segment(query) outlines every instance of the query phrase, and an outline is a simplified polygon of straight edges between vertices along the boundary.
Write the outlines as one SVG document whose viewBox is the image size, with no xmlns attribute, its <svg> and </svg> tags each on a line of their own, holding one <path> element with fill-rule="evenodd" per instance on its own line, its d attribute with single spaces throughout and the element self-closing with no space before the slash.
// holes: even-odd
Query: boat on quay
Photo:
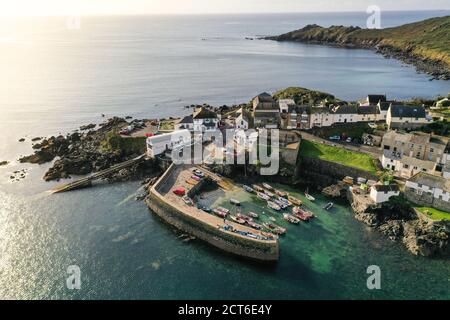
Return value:
<svg viewBox="0 0 450 320">
<path fill-rule="evenodd" d="M 286 233 L 287 229 L 277 225 L 273 223 L 270 223 L 266 222 L 262 224 L 264 225 L 263 226 L 272 232 L 278 235 L 283 235 Z"/>
<path fill-rule="evenodd" d="M 262 185 L 265 189 L 269 191 L 273 191 L 274 189 L 273 187 L 266 183 L 262 183 Z"/>
<path fill-rule="evenodd" d="M 260 192 L 258 192 L 257 195 L 260 199 L 268 201 L 270 198 L 269 196 L 264 193 Z"/>
<path fill-rule="evenodd" d="M 302 205 L 302 201 L 301 200 L 294 197 L 290 195 L 289 194 L 288 199 L 293 205 L 299 206 Z"/>
<path fill-rule="evenodd" d="M 227 209 L 222 207 L 217 207 L 217 210 L 221 211 L 227 214 L 230 214 L 230 210 Z"/>
<path fill-rule="evenodd" d="M 247 192 L 250 193 L 254 193 L 255 191 L 252 187 L 245 185 L 243 185 L 243 189 Z"/>
<path fill-rule="evenodd" d="M 216 215 L 222 218 L 226 218 L 228 214 L 218 209 L 213 209 L 212 212 Z"/>
<path fill-rule="evenodd" d="M 253 212 L 249 212 L 248 215 L 249 216 L 255 219 L 258 219 L 259 218 L 259 214 Z"/>
<path fill-rule="evenodd" d="M 327 204 L 322 208 L 328 211 L 332 209 L 334 207 L 334 203 L 332 202 L 331 202 Z"/>
<path fill-rule="evenodd" d="M 247 224 L 248 226 L 257 230 L 261 230 L 263 228 L 262 225 L 259 224 L 252 221 L 247 221 Z"/>
<path fill-rule="evenodd" d="M 240 201 L 239 201 L 235 199 L 230 199 L 230 203 L 233 205 L 237 206 L 241 206 L 241 205 Z"/>
<path fill-rule="evenodd" d="M 253 183 L 252 187 L 255 191 L 260 192 L 264 192 L 264 188 L 261 187 L 261 186 L 254 184 Z"/>
<path fill-rule="evenodd" d="M 280 211 L 281 209 L 281 207 L 277 204 L 276 203 L 271 201 L 267 201 L 267 203 L 268 207 L 277 211 Z"/>
<path fill-rule="evenodd" d="M 283 218 L 287 221 L 292 224 L 299 224 L 301 220 L 296 217 L 292 215 L 285 213 L 284 215 L 283 213 Z"/>
</svg>

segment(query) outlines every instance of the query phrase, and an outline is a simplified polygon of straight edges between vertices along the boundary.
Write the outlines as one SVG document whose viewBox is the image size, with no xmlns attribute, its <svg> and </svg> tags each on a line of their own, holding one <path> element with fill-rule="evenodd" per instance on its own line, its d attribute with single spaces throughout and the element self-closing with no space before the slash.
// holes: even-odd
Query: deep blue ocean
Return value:
<svg viewBox="0 0 450 320">
<path fill-rule="evenodd" d="M 338 206 L 333 216 L 320 211 L 321 197 L 316 207 L 321 219 L 310 225 L 302 225 L 281 241 L 281 261 L 276 266 L 266 267 L 240 260 L 195 241 L 186 243 L 181 240 L 177 231 L 163 223 L 141 203 L 134 200 L 139 186 L 137 182 L 98 186 L 94 188 L 53 196 L 45 192 L 55 185 L 41 180 L 48 165 L 39 166 L 17 163 L 16 158 L 31 152 L 30 137 L 70 132 L 83 124 L 102 121 L 101 114 L 151 118 L 186 115 L 185 105 L 205 102 L 216 105 L 246 102 L 262 91 L 273 91 L 289 86 L 298 86 L 325 91 L 344 99 L 360 99 L 371 93 L 387 93 L 389 100 L 416 97 L 433 97 L 450 92 L 449 81 L 431 81 L 429 76 L 416 73 L 414 68 L 365 50 L 351 50 L 309 45 L 245 39 L 259 36 L 280 34 L 313 23 L 324 25 L 366 25 L 367 14 L 363 13 L 317 13 L 293 14 L 81 17 L 81 29 L 67 29 L 65 18 L 30 18 L 19 20 L 0 20 L 0 159 L 12 162 L 0 168 L 0 298 L 94 299 L 98 298 L 177 299 L 278 298 L 299 299 L 324 298 L 405 299 L 409 298 L 450 299 L 450 264 L 448 260 L 435 260 L 411 256 L 400 244 L 391 242 L 353 219 L 347 206 Z M 382 27 L 390 27 L 450 12 L 390 12 L 382 13 Z M 366 267 L 372 264 L 380 265 L 383 275 L 382 291 L 369 291 L 366 286 Z M 81 290 L 71 291 L 66 288 L 67 267 L 72 264 L 80 266 L 82 277 Z M 26 179 L 10 183 L 10 174 L 21 169 L 27 169 Z M 28 139 L 23 143 L 17 142 L 22 136 Z"/>
</svg>

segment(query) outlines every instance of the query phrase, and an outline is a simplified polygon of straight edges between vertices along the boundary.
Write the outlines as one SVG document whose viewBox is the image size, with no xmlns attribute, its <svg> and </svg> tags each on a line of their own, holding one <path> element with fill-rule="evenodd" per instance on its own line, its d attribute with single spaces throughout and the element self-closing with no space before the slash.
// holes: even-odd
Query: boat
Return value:
<svg viewBox="0 0 450 320">
<path fill-rule="evenodd" d="M 213 209 L 212 212 L 218 216 L 224 218 L 228 217 L 227 216 L 227 213 L 224 212 L 218 209 Z"/>
<path fill-rule="evenodd" d="M 246 215 L 238 213 L 236 216 L 239 218 L 240 218 L 249 222 L 253 221 L 253 218 L 250 217 Z"/>
<path fill-rule="evenodd" d="M 267 196 L 271 198 L 275 196 L 272 192 L 265 190 L 264 192 Z"/>
<path fill-rule="evenodd" d="M 298 218 L 302 221 L 308 222 L 309 221 L 314 217 L 314 215 L 305 209 L 298 207 L 294 207 L 292 210 L 293 215 Z"/>
<path fill-rule="evenodd" d="M 271 201 L 267 201 L 267 203 L 268 207 L 277 211 L 280 211 L 281 209 L 281 207 L 277 204 L 276 203 Z"/>
<path fill-rule="evenodd" d="M 274 222 L 278 221 L 277 220 L 276 218 L 271 216 L 272 217 L 269 217 L 270 220 Z"/>
<path fill-rule="evenodd" d="M 193 206 L 194 204 L 192 200 L 193 199 L 191 199 L 187 196 L 183 196 L 182 199 L 184 202 L 186 204 L 190 206 Z"/>
<path fill-rule="evenodd" d="M 249 186 L 245 185 L 243 185 L 243 189 L 248 192 L 250 193 L 254 193 L 255 191 L 254 189 Z"/>
<path fill-rule="evenodd" d="M 305 193 L 305 197 L 310 201 L 315 201 L 315 198 L 309 194 L 308 189 Z"/>
<path fill-rule="evenodd" d="M 272 232 L 279 235 L 282 235 L 286 233 L 287 229 L 279 226 L 273 223 L 269 223 L 265 222 L 264 224 L 263 222 L 263 226 Z"/>
<path fill-rule="evenodd" d="M 289 201 L 290 200 L 288 200 L 285 198 L 280 196 L 279 195 L 278 200 L 288 206 L 291 205 Z"/>
<path fill-rule="evenodd" d="M 278 239 L 278 236 L 277 235 L 270 232 L 266 232 L 262 231 L 261 234 L 262 236 L 267 238 L 270 239 L 276 239 L 274 240 Z"/>
<path fill-rule="evenodd" d="M 270 197 L 264 193 L 260 192 L 259 193 L 258 191 L 257 196 L 262 199 L 267 201 L 268 199 L 269 201 Z"/>
<path fill-rule="evenodd" d="M 240 201 L 239 201 L 235 199 L 230 199 L 230 202 L 232 205 L 239 206 L 241 205 Z"/>
<path fill-rule="evenodd" d="M 254 184 L 253 183 L 252 188 L 258 192 L 263 192 L 264 190 L 261 186 Z"/>
<path fill-rule="evenodd" d="M 287 221 L 292 224 L 299 224 L 300 220 L 296 217 L 292 215 L 285 213 L 284 215 L 283 213 L 283 218 Z"/>
<path fill-rule="evenodd" d="M 275 189 L 273 187 L 266 183 L 263 183 L 262 186 L 267 190 L 272 191 Z"/>
<path fill-rule="evenodd" d="M 261 230 L 262 229 L 262 225 L 256 223 L 252 221 L 247 221 L 247 225 L 257 230 Z"/>
<path fill-rule="evenodd" d="M 229 212 L 231 211 L 227 209 L 222 207 L 218 207 L 217 209 L 227 214 L 231 213 Z"/>
<path fill-rule="evenodd" d="M 294 205 L 298 206 L 302 205 L 302 201 L 294 197 L 289 195 L 288 198 L 289 201 Z"/>
<path fill-rule="evenodd" d="M 257 218 L 255 219 L 259 218 L 259 215 L 253 212 L 249 212 L 248 215 L 253 218 Z"/>
<path fill-rule="evenodd" d="M 275 194 L 281 197 L 286 198 L 288 197 L 288 193 L 280 190 L 275 189 Z"/>
<path fill-rule="evenodd" d="M 275 198 L 274 202 L 282 209 L 286 209 L 288 206 L 289 205 L 279 200 L 276 200 Z"/>
<path fill-rule="evenodd" d="M 246 224 L 246 220 L 245 220 L 241 218 L 235 217 L 237 216 L 230 215 L 230 219 L 235 222 L 242 225 Z"/>
<path fill-rule="evenodd" d="M 332 209 L 334 205 L 334 204 L 335 203 L 331 202 L 327 204 L 322 208 L 328 211 Z"/>
</svg>

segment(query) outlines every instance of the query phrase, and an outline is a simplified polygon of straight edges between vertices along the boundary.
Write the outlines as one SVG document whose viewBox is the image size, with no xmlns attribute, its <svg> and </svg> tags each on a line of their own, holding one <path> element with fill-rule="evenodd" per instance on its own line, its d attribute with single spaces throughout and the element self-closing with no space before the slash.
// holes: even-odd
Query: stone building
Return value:
<svg viewBox="0 0 450 320">
<path fill-rule="evenodd" d="M 437 176 L 421 172 L 415 175 L 406 182 L 404 195 L 407 199 L 414 203 L 425 206 L 433 207 L 450 213 L 450 180 Z"/>
</svg>

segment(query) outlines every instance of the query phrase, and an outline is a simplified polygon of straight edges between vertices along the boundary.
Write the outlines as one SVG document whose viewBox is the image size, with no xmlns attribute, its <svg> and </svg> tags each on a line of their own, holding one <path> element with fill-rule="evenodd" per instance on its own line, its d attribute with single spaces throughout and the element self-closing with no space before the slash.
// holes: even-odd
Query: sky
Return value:
<svg viewBox="0 0 450 320">
<path fill-rule="evenodd" d="M 371 5 L 377 5 L 383 10 L 430 10 L 443 9 L 450 10 L 450 0 L 427 0 L 425 5 L 423 0 L 292 0 L 0 0 L 0 16 L 34 16 L 67 15 L 140 14 L 194 14 L 217 13 L 264 13 L 287 12 L 325 12 L 348 11 L 364 11 Z"/>
</svg>

